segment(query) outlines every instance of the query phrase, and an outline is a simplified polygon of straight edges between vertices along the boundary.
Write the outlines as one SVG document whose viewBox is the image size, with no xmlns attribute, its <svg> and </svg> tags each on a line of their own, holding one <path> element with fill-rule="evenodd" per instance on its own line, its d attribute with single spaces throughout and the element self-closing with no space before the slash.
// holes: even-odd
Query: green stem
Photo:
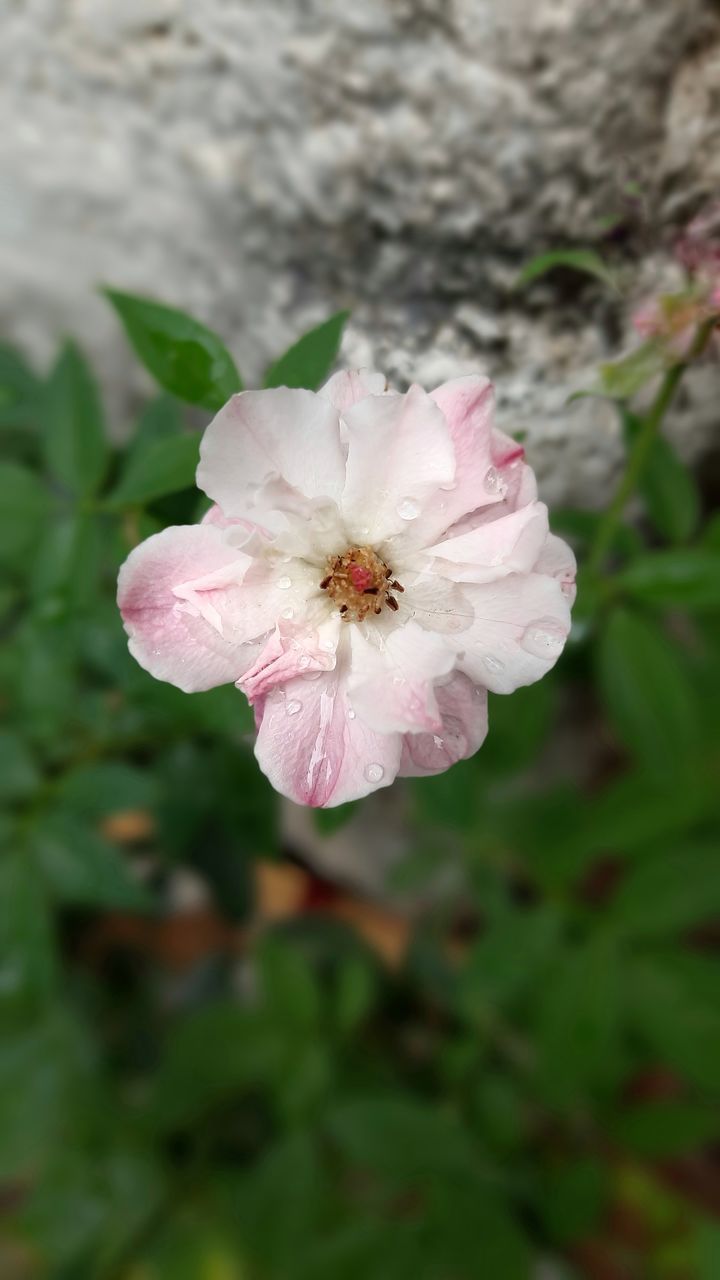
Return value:
<svg viewBox="0 0 720 1280">
<path fill-rule="evenodd" d="M 646 415 L 641 420 L 639 429 L 629 454 L 626 468 L 617 490 L 598 528 L 595 540 L 588 561 L 588 567 L 591 572 L 598 572 L 611 545 L 627 504 L 637 485 L 656 437 L 688 364 L 702 353 L 717 322 L 714 318 L 700 326 L 685 360 L 674 365 L 666 372 L 657 394 Z"/>
</svg>

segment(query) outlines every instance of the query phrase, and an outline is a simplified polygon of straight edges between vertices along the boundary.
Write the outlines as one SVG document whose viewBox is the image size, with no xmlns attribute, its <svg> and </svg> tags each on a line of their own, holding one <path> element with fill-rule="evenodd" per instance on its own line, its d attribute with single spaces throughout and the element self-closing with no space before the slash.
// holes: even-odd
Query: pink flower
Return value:
<svg viewBox="0 0 720 1280">
<path fill-rule="evenodd" d="M 457 378 L 428 395 L 416 385 L 404 396 L 388 390 L 381 374 L 363 370 L 336 374 L 319 393 L 286 388 L 245 392 L 233 397 L 210 424 L 202 442 L 197 482 L 216 504 L 200 525 L 168 528 L 136 547 L 120 571 L 118 600 L 134 657 L 153 675 L 192 693 L 232 680 L 255 707 L 258 763 L 279 791 L 301 804 L 331 806 L 363 796 L 402 775 L 433 775 L 477 751 L 487 733 L 487 690 L 503 694 L 541 678 L 559 658 L 569 629 L 575 572 L 573 552 L 548 530 L 547 508 L 537 500 L 535 480 L 519 446 L 492 426 L 493 389 L 485 377 Z"/>
</svg>

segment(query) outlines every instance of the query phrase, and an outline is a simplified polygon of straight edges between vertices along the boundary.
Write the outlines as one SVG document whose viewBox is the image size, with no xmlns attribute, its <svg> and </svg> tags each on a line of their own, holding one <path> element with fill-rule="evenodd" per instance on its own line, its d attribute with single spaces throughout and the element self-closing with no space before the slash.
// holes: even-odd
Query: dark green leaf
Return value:
<svg viewBox="0 0 720 1280">
<path fill-rule="evenodd" d="M 282 356 L 270 366 L 266 373 L 264 383 L 266 387 L 288 386 L 314 390 L 326 380 L 337 356 L 344 327 L 350 313 L 346 311 L 339 311 L 323 323 L 309 331 Z"/>
<path fill-rule="evenodd" d="M 78 510 L 63 515 L 48 528 L 39 548 L 33 568 L 31 584 L 37 616 L 47 620 L 58 617 L 67 609 L 76 613 L 88 607 L 97 596 L 97 582 L 102 549 L 100 525 L 94 517 Z"/>
<path fill-rule="evenodd" d="M 150 373 L 163 388 L 180 399 L 216 411 L 234 394 L 242 389 L 241 379 L 231 356 L 219 338 L 209 329 L 183 312 L 148 299 L 106 288 L 105 293 L 118 314 L 128 337 L 137 354 Z"/>
<path fill-rule="evenodd" d="M 45 488 L 35 473 L 23 466 L 10 462 L 1 462 L 0 467 L 0 563 L 8 565 L 21 561 L 35 546 L 40 538 L 47 512 L 48 498 Z"/>
<path fill-rule="evenodd" d="M 648 553 L 638 558 L 615 578 L 619 588 L 642 602 L 666 607 L 703 610 L 720 608 L 720 551 L 698 548 L 677 549 Z"/>
<path fill-rule="evenodd" d="M 670 773 L 686 767 L 697 749 L 699 715 L 695 692 L 686 672 L 681 651 L 672 646 L 659 627 L 646 619 L 625 609 L 615 609 L 611 615 L 600 637 L 598 652 L 598 672 L 600 686 L 609 715 L 623 742 L 645 766 L 657 773 Z"/>
<path fill-rule="evenodd" d="M 716 846 L 696 847 L 689 845 L 645 859 L 632 867 L 622 881 L 610 910 L 610 920 L 616 928 L 634 936 L 650 936 L 672 934 L 709 920 L 720 913 L 720 851 Z"/>
<path fill-rule="evenodd" d="M 34 831 L 33 840 L 38 859 L 50 889 L 61 901 L 84 906 L 100 906 L 133 911 L 145 911 L 152 905 L 150 896 L 133 875 L 127 862 L 114 846 L 69 814 L 58 810 L 45 816 Z"/>
<path fill-rule="evenodd" d="M 597 278 L 613 288 L 617 288 L 615 277 L 597 252 L 587 249 L 560 249 L 546 252 L 534 257 L 524 266 L 515 282 L 515 288 L 522 287 L 558 267 L 577 271 Z"/>
<path fill-rule="evenodd" d="M 95 493 L 104 478 L 109 458 L 102 407 L 96 382 L 84 357 L 75 344 L 67 343 L 60 354 L 47 382 L 44 444 L 47 463 L 51 474 L 77 496 Z"/>
<path fill-rule="evenodd" d="M 531 985 L 539 981 L 545 968 L 557 949 L 561 923 L 556 911 L 549 906 L 500 915 L 472 948 L 459 982 L 458 995 L 465 1016 L 482 1023 L 492 1005 L 513 1001 Z"/>
<path fill-rule="evenodd" d="M 106 501 L 109 509 L 148 503 L 172 493 L 194 486 L 199 454 L 200 433 L 190 433 L 153 440 L 143 449 L 131 455 L 117 485 Z"/>
</svg>

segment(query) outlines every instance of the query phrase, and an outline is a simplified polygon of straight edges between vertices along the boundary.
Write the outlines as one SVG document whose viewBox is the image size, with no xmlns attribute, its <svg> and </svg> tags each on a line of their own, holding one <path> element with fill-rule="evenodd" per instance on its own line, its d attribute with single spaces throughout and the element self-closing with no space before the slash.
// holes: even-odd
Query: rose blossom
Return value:
<svg viewBox="0 0 720 1280">
<path fill-rule="evenodd" d="M 204 435 L 196 481 L 215 503 L 201 524 L 168 528 L 136 547 L 120 571 L 118 600 L 134 657 L 153 675 L 192 693 L 233 680 L 253 704 L 257 726 L 256 756 L 276 789 L 297 802 L 325 807 L 353 800 L 403 776 L 436 774 L 477 751 L 487 733 L 487 692 L 508 693 L 543 676 L 559 657 L 568 634 L 575 573 L 574 555 L 563 541 L 549 533 L 547 511 L 520 446 L 492 426 L 493 389 L 486 377 L 461 377 L 428 394 L 415 385 L 404 396 L 388 390 L 382 374 L 361 370 L 338 373 L 318 392 L 284 388 L 239 393 L 217 414 Z"/>
</svg>

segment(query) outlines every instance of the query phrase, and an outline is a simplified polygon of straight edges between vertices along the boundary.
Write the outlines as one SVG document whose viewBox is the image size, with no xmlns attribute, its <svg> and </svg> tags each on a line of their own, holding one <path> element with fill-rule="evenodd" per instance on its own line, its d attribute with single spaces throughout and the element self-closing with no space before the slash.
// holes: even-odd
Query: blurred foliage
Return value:
<svg viewBox="0 0 720 1280">
<path fill-rule="evenodd" d="M 162 387 L 123 446 L 106 430 L 100 392 L 80 350 L 70 343 L 43 379 L 15 351 L 0 347 L 0 532 L 3 730 L 0 734 L 0 1170 L 3 1223 L 0 1270 L 4 1280 L 518 1280 L 531 1277 L 623 1276 L 643 1280 L 717 1280 L 720 1270 L 718 1163 L 720 1068 L 719 966 L 720 540 L 692 478 L 660 435 L 636 478 L 645 511 L 636 529 L 617 519 L 601 533 L 609 552 L 595 570 L 584 569 L 572 641 L 556 672 L 543 683 L 491 702 L 489 740 L 477 757 L 434 779 L 402 783 L 377 799 L 316 816 L 315 840 L 332 841 L 343 827 L 372 858 L 377 823 L 396 823 L 405 845 L 379 904 L 319 881 L 283 842 L 278 802 L 251 757 L 251 713 L 232 687 L 189 697 L 148 677 L 130 658 L 113 598 L 117 568 L 135 543 L 158 528 L 198 517 L 193 477 L 199 439 L 179 400 L 214 408 L 242 384 L 225 346 L 200 324 L 164 306 L 109 292 L 134 348 Z M 269 369 L 266 381 L 316 385 L 333 365 L 345 313 L 311 332 Z M 556 517 L 587 565 L 606 516 L 566 511 Z M 629 446 L 646 428 L 622 405 Z"/>
</svg>

